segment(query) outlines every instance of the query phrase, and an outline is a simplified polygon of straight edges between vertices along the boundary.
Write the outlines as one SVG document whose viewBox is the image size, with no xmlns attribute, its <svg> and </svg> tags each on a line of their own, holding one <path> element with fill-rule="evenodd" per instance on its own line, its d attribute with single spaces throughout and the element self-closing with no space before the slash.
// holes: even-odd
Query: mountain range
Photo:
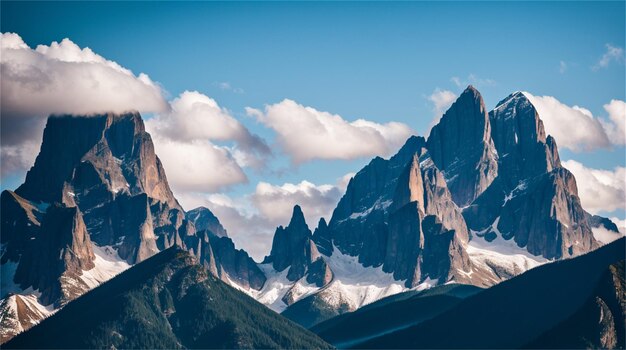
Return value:
<svg viewBox="0 0 626 350">
<path fill-rule="evenodd" d="M 432 129 L 428 138 L 413 136 L 390 159 L 376 158 L 354 175 L 328 222 L 323 217 L 312 231 L 299 205 L 294 206 L 289 225 L 277 227 L 269 254 L 259 264 L 235 245 L 217 217 L 206 207 L 185 211 L 175 197 L 139 113 L 48 117 L 39 154 L 21 187 L 1 194 L 2 292 L 0 307 L 1 338 L 3 343 L 52 314 L 57 314 L 7 344 L 12 347 L 98 347 L 112 344 L 119 347 L 328 347 L 326 343 L 288 320 L 256 305 L 252 298 L 307 328 L 317 329 L 328 319 L 411 292 L 421 302 L 443 299 L 450 310 L 463 306 L 465 298 L 475 299 L 514 282 L 500 283 L 538 266 L 586 254 L 603 246 L 594 236 L 594 229 L 601 227 L 620 236 L 611 220 L 589 214 L 582 208 L 574 176 L 561 165 L 556 140 L 546 134 L 539 114 L 525 94 L 517 91 L 500 102 L 493 111 L 487 111 L 480 92 L 469 85 Z M 80 322 L 86 309 L 102 315 L 80 326 L 86 332 L 72 340 L 57 339 L 64 322 Z M 457 284 L 489 289 L 474 296 L 425 292 Z M 542 338 L 531 339 L 545 345 L 570 327 L 566 324 Z M 199 305 L 205 318 L 199 321 L 191 305 Z M 128 316 L 139 311 L 150 324 Z M 211 297 L 225 301 L 218 309 L 211 302 Z M 145 338 L 127 332 L 147 329 Z M 98 309 L 105 300 L 112 306 L 107 310 Z M 513 346 L 533 345 L 519 342 Z M 229 336 L 214 337 L 223 332 Z"/>
</svg>

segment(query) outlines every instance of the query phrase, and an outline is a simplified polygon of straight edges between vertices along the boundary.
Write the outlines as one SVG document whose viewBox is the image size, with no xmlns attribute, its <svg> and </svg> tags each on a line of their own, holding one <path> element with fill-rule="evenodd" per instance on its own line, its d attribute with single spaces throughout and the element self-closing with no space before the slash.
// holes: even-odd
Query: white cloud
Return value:
<svg viewBox="0 0 626 350">
<path fill-rule="evenodd" d="M 543 121 L 547 133 L 553 136 L 556 140 L 559 147 L 566 148 L 575 151 L 589 151 L 600 148 L 610 148 L 611 142 L 602 122 L 599 118 L 595 118 L 589 110 L 578 106 L 571 107 L 564 104 L 552 96 L 535 96 L 527 92 L 523 92 L 535 107 L 540 117 Z"/>
<path fill-rule="evenodd" d="M 457 98 L 457 95 L 451 91 L 447 90 L 443 90 L 436 88 L 431 95 L 426 98 L 433 104 L 433 114 L 434 118 L 431 123 L 431 127 L 435 125 L 441 117 L 446 110 L 452 105 Z"/>
<path fill-rule="evenodd" d="M 1 33 L 0 38 L 0 53 L 1 91 L 0 100 L 2 160 L 2 175 L 24 171 L 34 162 L 46 117 L 51 114 L 91 114 L 105 112 L 124 112 L 130 110 L 137 110 L 143 112 L 159 112 L 167 110 L 168 106 L 160 86 L 143 73 L 135 75 L 129 70 L 95 53 L 90 48 L 81 48 L 68 39 L 53 43 L 49 46 L 39 45 L 34 51 L 15 33 Z"/>
<path fill-rule="evenodd" d="M 246 108 L 247 113 L 277 133 L 277 141 L 282 148 L 291 158 L 292 163 L 299 164 L 315 159 L 352 159 L 365 157 L 390 155 L 400 147 L 413 132 L 407 125 L 396 122 L 381 124 L 361 119 L 350 122 L 338 115 L 316 110 L 311 107 L 306 107 L 291 100 L 286 99 L 279 103 L 266 106 L 264 112 L 251 108 Z"/>
<path fill-rule="evenodd" d="M 602 68 L 607 68 L 611 62 L 615 62 L 619 64 L 623 64 L 625 60 L 624 53 L 624 49 L 620 47 L 617 47 L 607 43 L 606 45 L 606 51 L 596 64 L 591 68 L 596 71 Z"/>
<path fill-rule="evenodd" d="M 39 143 L 32 140 L 27 140 L 17 145 L 2 145 L 2 149 L 0 155 L 1 160 L 0 173 L 1 177 L 9 176 L 20 170 L 24 170 L 30 168 L 33 164 L 36 157 L 39 151 Z M 38 130 L 43 130 L 43 127 Z"/>
<path fill-rule="evenodd" d="M 292 209 L 296 204 L 300 205 L 307 220 L 307 223 L 311 229 L 315 228 L 320 218 L 323 217 L 329 220 L 332 213 L 343 193 L 337 185 L 316 185 L 307 181 L 303 181 L 297 184 L 287 183 L 280 185 L 274 185 L 264 182 L 260 182 L 251 198 L 253 202 L 260 212 L 272 222 L 284 225 L 288 224 L 292 213 Z"/>
<path fill-rule="evenodd" d="M 89 48 L 81 48 L 67 38 L 59 42 L 53 42 L 50 46 L 40 45 L 34 50 L 28 47 L 16 33 L 1 34 L 2 104 L 2 114 L 39 115 L 46 117 L 50 114 L 89 114 L 105 112 L 123 112 L 136 109 L 141 112 L 158 112 L 168 109 L 160 87 L 145 74 L 134 75 L 131 71 L 95 53 Z"/>
<path fill-rule="evenodd" d="M 620 209 L 626 209 L 626 167 L 616 167 L 612 170 L 595 169 L 586 167 L 582 164 L 574 160 L 563 161 L 563 166 L 572 172 L 575 176 L 579 194 L 584 209 L 594 214 L 601 212 L 610 212 Z"/>
<path fill-rule="evenodd" d="M 559 66 L 559 72 L 562 74 L 564 74 L 567 70 L 569 67 L 568 63 L 564 61 L 560 61 Z"/>
<path fill-rule="evenodd" d="M 157 153 L 162 160 L 166 169 L 169 181 L 174 189 L 180 191 L 213 192 L 235 184 L 247 182 L 247 178 L 241 167 L 261 167 L 270 153 L 269 148 L 261 138 L 250 133 L 248 129 L 236 119 L 225 109 L 220 107 L 214 99 L 195 91 L 186 91 L 171 102 L 171 107 L 168 112 L 162 113 L 146 121 L 146 128 L 153 136 Z M 230 142 L 236 143 L 233 147 L 219 146 L 213 142 Z"/>
<path fill-rule="evenodd" d="M 218 191 L 233 185 L 248 182 L 247 177 L 242 169 L 236 161 L 228 148 L 217 146 L 208 141 L 194 140 L 183 142 L 170 139 L 156 133 L 151 132 L 154 141 L 156 153 L 163 163 L 170 184 L 175 191 L 177 195 L 185 191 L 210 192 Z"/>
<path fill-rule="evenodd" d="M 602 123 L 612 143 L 618 145 L 622 145 L 626 144 L 626 102 L 618 100 L 612 100 L 603 106 L 608 115 L 609 121 L 601 120 Z"/>
</svg>

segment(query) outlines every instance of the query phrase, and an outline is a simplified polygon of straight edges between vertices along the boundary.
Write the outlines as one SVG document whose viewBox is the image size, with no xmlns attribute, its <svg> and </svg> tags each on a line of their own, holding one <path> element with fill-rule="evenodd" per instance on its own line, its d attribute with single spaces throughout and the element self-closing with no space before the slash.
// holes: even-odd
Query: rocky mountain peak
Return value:
<svg viewBox="0 0 626 350">
<path fill-rule="evenodd" d="M 197 231 L 209 230 L 214 234 L 219 237 L 228 237 L 227 232 L 221 224 L 219 220 L 208 208 L 204 207 L 199 207 L 186 212 L 185 216 L 189 221 L 193 223 Z"/>
<path fill-rule="evenodd" d="M 492 127 L 492 137 L 497 150 L 500 156 L 504 174 L 508 176 L 511 185 L 515 185 L 519 181 L 525 178 L 536 176 L 561 166 L 556 143 L 552 137 L 546 135 L 544 125 L 537 111 L 525 94 L 521 92 L 515 92 L 500 102 L 494 110 L 490 112 L 490 119 Z"/>
<path fill-rule="evenodd" d="M 171 207 L 180 208 L 170 189 L 161 163 L 155 153 L 150 135 L 146 132 L 141 116 L 136 112 L 122 114 L 108 114 L 85 116 L 62 115 L 49 117 L 46 125 L 40 152 L 33 167 L 27 172 L 26 181 L 15 191 L 21 196 L 30 200 L 50 203 L 56 201 L 75 206 L 75 200 L 68 192 L 77 193 L 71 190 L 87 186 L 94 186 L 99 181 L 112 196 L 121 192 L 132 194 L 144 193 L 157 200 L 168 203 Z"/>
<path fill-rule="evenodd" d="M 488 241 L 501 237 L 507 240 L 513 238 L 519 247 L 524 247 L 534 255 L 541 255 L 548 259 L 568 257 L 586 252 L 597 246 L 578 197 L 575 179 L 572 174 L 561 166 L 556 140 L 546 133 L 540 116 L 528 97 L 522 92 L 516 92 L 501 101 L 489 115 L 492 128 L 491 133 L 498 156 L 498 174 L 492 185 L 463 212 L 469 227 L 479 236 L 483 235 Z"/>
<path fill-rule="evenodd" d="M 498 173 L 497 154 L 491 135 L 491 127 L 489 117 L 482 96 L 471 84 L 457 99 L 442 117 L 438 124 L 433 127 L 428 138 L 427 147 L 431 157 L 436 166 L 443 172 L 454 200 L 461 207 L 467 206 L 489 186 Z"/>
<path fill-rule="evenodd" d="M 290 229 L 295 230 L 299 230 L 305 228 L 305 226 L 308 231 L 308 226 L 301 208 L 299 205 L 295 205 L 293 209 L 292 215 L 289 224 L 287 228 Z"/>
<path fill-rule="evenodd" d="M 277 271 L 282 271 L 289 267 L 287 278 L 292 281 L 298 280 L 307 274 L 310 266 L 317 260 L 322 258 L 313 239 L 313 236 L 306 222 L 300 205 L 294 206 L 293 213 L 288 226 L 284 228 L 280 226 L 276 229 L 270 255 L 265 258 L 264 263 L 272 263 L 273 268 Z M 325 273 L 315 272 L 321 278 L 325 277 Z M 318 266 L 318 270 L 322 267 Z"/>
</svg>

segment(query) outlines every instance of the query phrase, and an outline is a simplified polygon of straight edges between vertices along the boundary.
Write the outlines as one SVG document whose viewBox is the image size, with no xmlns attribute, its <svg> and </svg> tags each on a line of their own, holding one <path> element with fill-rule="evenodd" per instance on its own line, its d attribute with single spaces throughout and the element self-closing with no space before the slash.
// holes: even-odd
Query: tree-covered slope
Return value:
<svg viewBox="0 0 626 350">
<path fill-rule="evenodd" d="M 329 348 L 329 345 L 312 333 L 268 309 L 251 298 L 218 280 L 197 263 L 195 259 L 186 252 L 175 247 L 164 251 L 124 272 L 108 282 L 70 303 L 56 314 L 5 344 L 3 348 L 258 348 Z"/>
<path fill-rule="evenodd" d="M 318 324 L 309 329 L 330 343 L 339 348 L 345 348 L 382 335 L 418 324 L 446 311 L 459 303 L 465 298 L 480 292 L 481 288 L 469 285 L 451 284 L 434 287 L 423 291 L 410 291 L 390 296 L 368 305 L 353 312 L 343 314 Z"/>
</svg>

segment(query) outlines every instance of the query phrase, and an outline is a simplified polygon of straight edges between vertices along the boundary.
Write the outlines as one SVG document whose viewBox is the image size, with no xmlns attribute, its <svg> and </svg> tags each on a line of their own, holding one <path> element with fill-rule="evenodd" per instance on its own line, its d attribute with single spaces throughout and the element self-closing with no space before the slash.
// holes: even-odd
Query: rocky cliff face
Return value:
<svg viewBox="0 0 626 350">
<path fill-rule="evenodd" d="M 397 154 L 387 160 L 378 157 L 374 159 L 351 179 L 346 190 L 346 194 L 342 197 L 334 211 L 328 226 L 331 232 L 332 240 L 336 247 L 346 254 L 359 257 L 359 262 L 366 266 L 380 266 L 384 259 L 388 229 L 385 223 L 396 189 L 398 178 L 418 150 L 425 146 L 426 142 L 423 137 L 410 137 Z"/>
<path fill-rule="evenodd" d="M 399 280 L 406 280 L 407 287 L 414 287 L 428 279 L 444 283 L 454 278 L 457 270 L 470 271 L 471 264 L 464 248 L 469 239 L 467 228 L 460 210 L 453 202 L 451 193 L 447 188 L 443 175 L 434 165 L 426 149 L 421 149 L 415 155 L 399 178 L 388 221 L 389 228 L 388 232 L 383 270 L 394 273 L 394 277 Z"/>
<path fill-rule="evenodd" d="M 396 279 L 404 281 L 409 288 L 428 280 L 444 282 L 452 279 L 465 281 L 466 275 L 457 273 L 458 269 L 469 273 L 471 264 L 464 248 L 469 239 L 467 225 L 447 186 L 444 175 L 433 162 L 425 140 L 419 137 L 411 137 L 398 153 L 388 160 L 377 158 L 355 175 L 334 212 L 328 228 L 333 242 L 342 253 L 356 256 L 364 266 L 383 266 L 383 270 L 393 274 Z"/>
<path fill-rule="evenodd" d="M 66 116 L 50 117 L 45 129 L 40 153 L 34 165 L 27 174 L 25 183 L 16 190 L 17 194 L 31 201 L 47 203 L 59 202 L 67 206 L 75 206 L 80 209 L 92 240 L 99 245 L 110 245 L 119 247 L 120 256 L 130 263 L 136 263 L 171 245 L 187 226 L 183 225 L 184 213 L 170 189 L 161 163 L 155 153 L 150 136 L 145 130 L 143 122 L 138 112 L 119 115 L 111 114 L 84 117 Z"/>
<path fill-rule="evenodd" d="M 449 189 L 456 204 L 460 207 L 464 207 L 468 205 L 484 191 L 493 181 L 498 173 L 498 159 L 491 133 L 490 119 L 481 95 L 474 87 L 469 86 L 445 113 L 437 125 L 432 128 L 428 138 L 427 147 L 434 163 L 443 173 Z"/>
<path fill-rule="evenodd" d="M 90 270 L 95 267 L 94 262 L 95 258 L 90 239 L 80 212 L 77 207 L 66 207 L 60 204 L 55 204 L 47 209 L 42 222 L 41 229 L 32 241 L 32 246 L 24 252 L 21 258 L 14 277 L 14 282 L 26 287 L 31 286 L 41 292 L 41 300 L 44 305 L 55 303 L 57 307 L 64 304 L 90 289 L 86 284 L 75 282 L 80 280 L 83 270 Z"/>
</svg>

